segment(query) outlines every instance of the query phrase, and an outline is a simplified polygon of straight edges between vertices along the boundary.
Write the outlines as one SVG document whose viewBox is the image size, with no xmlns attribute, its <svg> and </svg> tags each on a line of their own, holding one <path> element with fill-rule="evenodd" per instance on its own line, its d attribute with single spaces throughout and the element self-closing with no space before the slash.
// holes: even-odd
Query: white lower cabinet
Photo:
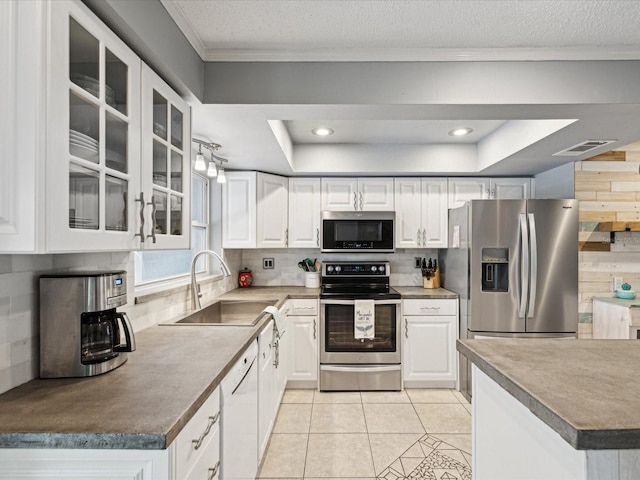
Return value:
<svg viewBox="0 0 640 480">
<path fill-rule="evenodd" d="M 281 324 L 277 330 L 274 329 L 275 325 L 274 320 L 271 320 L 258 336 L 258 362 L 259 366 L 258 375 L 258 454 L 260 460 L 266 449 L 277 415 L 287 381 L 287 326 Z M 280 311 L 284 316 L 284 308 Z"/>
<path fill-rule="evenodd" d="M 173 478 L 177 480 L 185 479 L 192 480 L 203 478 L 216 478 L 220 468 L 220 423 L 221 418 L 220 399 L 220 391 L 218 387 L 182 430 L 171 446 L 174 453 L 175 467 Z"/>
<path fill-rule="evenodd" d="M 455 388 L 457 377 L 456 349 L 455 345 L 458 335 L 458 299 L 411 299 L 403 301 L 403 321 L 402 325 L 403 353 L 403 366 L 404 386 L 408 388 Z"/>
<path fill-rule="evenodd" d="M 274 413 L 277 406 L 277 378 L 274 360 L 274 323 L 272 319 L 268 324 L 261 332 L 258 338 L 259 351 L 258 356 L 259 365 L 258 376 L 258 449 L 259 457 L 262 457 L 268 443 L 269 437 L 275 422 L 275 417 Z"/>
<path fill-rule="evenodd" d="M 288 354 L 288 375 L 287 386 L 294 388 L 317 388 L 319 359 L 318 352 L 319 325 L 318 304 L 318 299 L 292 299 L 287 302 L 285 312 L 288 308 L 287 318 Z"/>
<path fill-rule="evenodd" d="M 0 479 L 33 479 L 66 480 L 70 478 L 81 478 L 85 480 L 103 480 L 107 478 L 115 480 L 179 480 L 214 479 L 219 478 L 220 456 L 220 396 L 218 387 L 208 398 L 167 449 L 159 450 L 61 449 L 0 449 Z"/>
</svg>

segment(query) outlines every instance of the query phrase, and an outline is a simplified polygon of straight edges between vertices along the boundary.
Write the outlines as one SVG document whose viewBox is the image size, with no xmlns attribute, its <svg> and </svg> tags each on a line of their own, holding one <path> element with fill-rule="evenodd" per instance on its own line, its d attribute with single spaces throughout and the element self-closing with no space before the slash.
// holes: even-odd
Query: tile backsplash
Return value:
<svg viewBox="0 0 640 480">
<path fill-rule="evenodd" d="M 39 320 L 38 277 L 42 274 L 54 271 L 62 271 L 100 269 L 111 270 L 127 270 L 128 280 L 132 286 L 132 270 L 128 270 L 129 254 L 125 252 L 119 253 L 44 255 L 0 255 L 0 393 L 39 376 Z"/>
<path fill-rule="evenodd" d="M 190 308 L 190 296 L 187 287 L 172 289 L 168 294 L 159 294 L 140 304 L 135 304 L 133 252 L 99 253 L 40 255 L 0 255 L 0 393 L 8 390 L 39 376 L 39 314 L 38 279 L 40 275 L 51 272 L 86 270 L 127 270 L 128 304 L 119 310 L 127 313 L 136 332 L 181 314 Z M 203 297 L 201 301 L 206 302 L 235 287 L 240 263 L 240 252 L 230 251 L 225 256 L 233 275 L 220 281 L 201 281 Z"/>
<path fill-rule="evenodd" d="M 297 266 L 298 262 L 306 258 L 317 259 L 323 262 L 330 260 L 351 261 L 365 260 L 380 261 L 389 261 L 391 273 L 390 282 L 392 286 L 422 286 L 422 279 L 420 269 L 414 269 L 414 257 L 438 258 L 438 249 L 398 249 L 394 254 L 321 254 L 318 249 L 255 249 L 255 250 L 241 250 L 241 267 L 251 269 L 253 276 L 253 284 L 257 286 L 304 286 L 304 271 Z M 274 269 L 263 269 L 263 258 L 272 258 L 274 262 Z"/>
</svg>

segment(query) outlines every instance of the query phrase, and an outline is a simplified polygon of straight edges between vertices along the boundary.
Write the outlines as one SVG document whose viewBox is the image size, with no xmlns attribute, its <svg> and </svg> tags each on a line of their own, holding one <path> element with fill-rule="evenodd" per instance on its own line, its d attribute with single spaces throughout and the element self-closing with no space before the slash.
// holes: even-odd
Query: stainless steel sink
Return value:
<svg viewBox="0 0 640 480">
<path fill-rule="evenodd" d="M 189 313 L 188 315 L 174 322 L 160 324 L 163 325 L 202 325 L 243 326 L 252 326 L 256 324 L 262 315 L 263 309 L 268 306 L 272 306 L 276 304 L 278 300 L 220 300 L 205 307 L 200 310 Z"/>
</svg>

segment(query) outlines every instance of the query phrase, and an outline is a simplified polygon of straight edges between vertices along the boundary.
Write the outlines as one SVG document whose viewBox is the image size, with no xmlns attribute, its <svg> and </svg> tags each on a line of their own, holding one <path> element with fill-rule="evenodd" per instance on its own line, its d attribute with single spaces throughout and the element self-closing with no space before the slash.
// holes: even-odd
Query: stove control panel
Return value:
<svg viewBox="0 0 640 480">
<path fill-rule="evenodd" d="M 389 276 L 389 262 L 324 262 L 322 266 L 322 276 Z"/>
</svg>

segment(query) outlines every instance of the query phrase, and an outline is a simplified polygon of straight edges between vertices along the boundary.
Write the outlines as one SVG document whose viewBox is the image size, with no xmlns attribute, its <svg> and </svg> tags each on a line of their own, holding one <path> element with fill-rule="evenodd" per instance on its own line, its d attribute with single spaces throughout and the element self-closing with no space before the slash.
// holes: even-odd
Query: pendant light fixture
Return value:
<svg viewBox="0 0 640 480">
<path fill-rule="evenodd" d="M 207 171 L 207 176 L 211 178 L 215 178 L 218 174 L 218 170 L 215 163 L 213 153 L 211 153 L 211 158 L 209 161 Z"/>
<path fill-rule="evenodd" d="M 218 169 L 217 182 L 218 183 L 225 183 L 228 181 L 227 180 L 224 168 L 222 166 Z"/>
<path fill-rule="evenodd" d="M 194 169 L 198 171 L 206 171 L 206 175 L 211 178 L 217 177 L 217 183 L 226 183 L 226 177 L 222 164 L 228 162 L 227 159 L 217 156 L 214 152 L 220 149 L 221 145 L 216 143 L 204 141 L 196 138 L 192 138 L 193 142 L 198 144 L 198 153 L 197 153 L 194 165 Z M 211 156 L 209 162 L 205 163 L 204 156 L 202 152 L 202 147 L 210 151 Z"/>
<path fill-rule="evenodd" d="M 194 166 L 195 170 L 200 171 L 205 171 L 207 167 L 206 166 L 204 159 L 204 155 L 202 153 L 202 144 L 199 145 L 199 150 L 195 160 Z"/>
</svg>

